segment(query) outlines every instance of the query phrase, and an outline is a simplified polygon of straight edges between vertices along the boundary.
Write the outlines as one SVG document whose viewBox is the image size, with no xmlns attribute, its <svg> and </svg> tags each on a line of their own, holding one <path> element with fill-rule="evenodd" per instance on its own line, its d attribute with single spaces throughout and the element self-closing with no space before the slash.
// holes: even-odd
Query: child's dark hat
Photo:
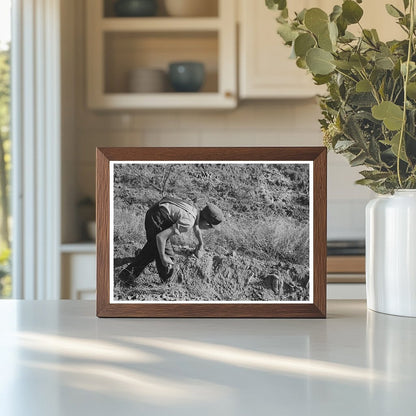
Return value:
<svg viewBox="0 0 416 416">
<path fill-rule="evenodd" d="M 213 225 L 217 225 L 221 223 L 223 221 L 224 217 L 224 216 L 220 208 L 219 208 L 215 205 L 209 202 L 201 212 L 201 214 L 202 218 L 206 220 L 209 224 Z"/>
</svg>

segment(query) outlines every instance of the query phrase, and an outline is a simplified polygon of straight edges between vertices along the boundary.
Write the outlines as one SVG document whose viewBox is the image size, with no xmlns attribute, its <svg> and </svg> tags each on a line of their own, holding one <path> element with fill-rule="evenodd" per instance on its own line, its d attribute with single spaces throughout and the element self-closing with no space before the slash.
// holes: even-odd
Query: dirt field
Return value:
<svg viewBox="0 0 416 416">
<path fill-rule="evenodd" d="M 309 221 L 308 173 L 305 165 L 257 165 L 253 166 L 229 165 L 116 165 L 114 179 L 114 294 L 115 300 L 162 301 L 272 301 L 309 300 Z M 144 217 L 148 208 L 164 195 L 171 195 L 192 200 L 197 207 L 202 208 L 209 200 L 222 208 L 226 219 L 217 229 L 204 232 L 205 254 L 198 260 L 193 253 L 197 243 L 192 231 L 173 238 L 172 242 L 176 253 L 174 274 L 168 283 L 161 283 L 154 265 L 150 265 L 137 279 L 134 287 L 127 289 L 121 287 L 117 277 L 121 270 L 133 259 L 135 254 L 145 244 Z"/>
</svg>

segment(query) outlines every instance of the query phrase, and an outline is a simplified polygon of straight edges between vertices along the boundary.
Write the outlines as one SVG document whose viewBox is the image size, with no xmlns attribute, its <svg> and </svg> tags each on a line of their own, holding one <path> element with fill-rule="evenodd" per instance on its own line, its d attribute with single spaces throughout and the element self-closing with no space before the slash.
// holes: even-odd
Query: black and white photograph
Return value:
<svg viewBox="0 0 416 416">
<path fill-rule="evenodd" d="M 259 303 L 313 303 L 312 200 L 313 163 L 306 161 L 274 162 L 189 162 L 111 161 L 110 166 L 110 303 L 144 303 L 149 302 L 172 303 L 184 302 Z"/>
</svg>

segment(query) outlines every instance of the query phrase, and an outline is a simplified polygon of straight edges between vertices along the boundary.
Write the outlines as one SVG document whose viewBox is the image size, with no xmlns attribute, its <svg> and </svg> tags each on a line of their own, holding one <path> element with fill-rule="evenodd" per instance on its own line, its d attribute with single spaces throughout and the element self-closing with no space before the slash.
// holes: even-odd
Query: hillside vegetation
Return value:
<svg viewBox="0 0 416 416">
<path fill-rule="evenodd" d="M 182 300 L 245 301 L 308 300 L 309 292 L 309 165 L 300 164 L 115 164 L 114 169 L 114 293 L 116 300 Z M 117 279 L 118 275 L 145 243 L 144 217 L 147 210 L 166 194 L 193 202 L 199 208 L 203 208 L 208 201 L 222 208 L 226 220 L 215 229 L 203 232 L 206 252 L 200 260 L 192 254 L 197 242 L 192 231 L 172 238 L 176 256 L 175 274 L 167 284 L 161 284 L 154 265 L 149 266 L 136 281 L 137 285 L 129 289 L 121 288 Z"/>
</svg>

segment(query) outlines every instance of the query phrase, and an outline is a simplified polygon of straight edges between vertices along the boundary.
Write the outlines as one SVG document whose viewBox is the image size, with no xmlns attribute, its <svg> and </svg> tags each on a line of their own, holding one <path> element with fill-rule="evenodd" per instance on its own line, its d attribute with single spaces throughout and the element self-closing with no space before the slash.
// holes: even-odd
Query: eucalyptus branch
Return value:
<svg viewBox="0 0 416 416">
<path fill-rule="evenodd" d="M 301 23 L 298 18 L 291 20 L 286 8 L 279 24 L 290 26 L 291 31 L 285 26 L 279 33 L 288 45 L 294 43 L 286 41 L 293 35 L 302 35 L 296 42 L 298 47 L 295 52 L 299 58 L 307 56 L 305 69 L 318 78 L 319 82 L 326 84 L 328 97 L 321 97 L 322 127 L 325 142 L 332 143 L 334 151 L 355 158 L 355 164 L 367 166 L 370 170 L 365 176 L 365 185 L 378 192 L 386 194 L 400 188 L 416 187 L 416 153 L 414 141 L 416 136 L 410 118 L 416 116 L 416 72 L 412 68 L 412 60 L 416 50 L 416 25 L 415 16 L 416 0 L 404 0 L 405 12 L 404 16 L 394 7 L 386 7 L 388 11 L 405 32 L 406 36 L 404 41 L 394 39 L 387 42 L 379 42 L 376 35 L 370 30 L 365 29 L 360 21 L 365 11 L 360 7 L 361 0 L 344 6 L 337 5 L 337 13 L 329 14 L 317 7 L 305 10 Z M 338 24 L 341 16 L 348 26 L 353 24 L 362 31 L 357 37 L 339 33 L 334 41 L 332 32 L 329 37 L 335 44 L 335 49 L 327 48 L 328 36 L 322 38 L 323 42 L 319 44 L 320 35 L 331 31 L 331 22 Z M 270 8 L 274 8 L 276 3 L 286 5 L 285 0 L 266 0 Z M 386 180 L 380 180 L 378 171 L 387 171 L 392 174 Z M 361 149 L 362 157 L 357 159 L 357 148 Z M 362 113 L 363 117 L 350 117 Z M 343 143 L 343 139 L 353 143 Z"/>
<path fill-rule="evenodd" d="M 359 21 L 358 24 L 361 30 L 361 32 L 368 44 L 372 46 L 375 49 L 373 50 L 378 50 L 377 47 L 378 46 L 374 44 L 371 38 L 370 38 L 365 34 L 364 29 L 360 23 Z"/>
<path fill-rule="evenodd" d="M 409 30 L 405 27 L 399 23 L 398 22 L 399 27 L 403 30 L 404 30 L 407 35 L 409 36 Z"/>
<path fill-rule="evenodd" d="M 359 82 L 358 81 L 352 77 L 347 74 L 346 74 L 337 68 L 335 68 L 335 71 L 342 75 L 351 80 L 355 83 Z"/>
<path fill-rule="evenodd" d="M 380 100 L 381 101 L 377 91 L 374 85 L 371 81 L 367 75 L 364 68 L 362 66 L 362 71 L 360 71 L 360 75 L 370 84 L 372 94 L 378 104 L 380 104 Z"/>
<path fill-rule="evenodd" d="M 400 88 L 395 97 L 393 101 L 395 103 L 396 103 L 399 97 L 403 90 L 403 88 Z"/>
<path fill-rule="evenodd" d="M 397 81 L 398 80 L 394 80 L 392 89 L 389 99 L 391 101 L 396 102 L 394 101 L 393 101 L 394 91 L 396 87 Z"/>
<path fill-rule="evenodd" d="M 400 169 L 400 158 L 403 145 L 406 123 L 407 97 L 407 85 L 409 78 L 409 72 L 413 46 L 414 28 L 414 0 L 410 0 L 409 4 L 410 8 L 410 26 L 408 42 L 408 50 L 406 64 L 406 69 L 404 77 L 404 85 L 403 90 L 404 92 L 403 109 L 402 125 L 401 126 L 399 143 L 397 155 L 397 174 L 400 188 L 403 188 Z"/>
<path fill-rule="evenodd" d="M 348 50 L 343 48 L 340 44 L 337 44 L 337 48 L 344 52 L 350 52 Z"/>
</svg>

